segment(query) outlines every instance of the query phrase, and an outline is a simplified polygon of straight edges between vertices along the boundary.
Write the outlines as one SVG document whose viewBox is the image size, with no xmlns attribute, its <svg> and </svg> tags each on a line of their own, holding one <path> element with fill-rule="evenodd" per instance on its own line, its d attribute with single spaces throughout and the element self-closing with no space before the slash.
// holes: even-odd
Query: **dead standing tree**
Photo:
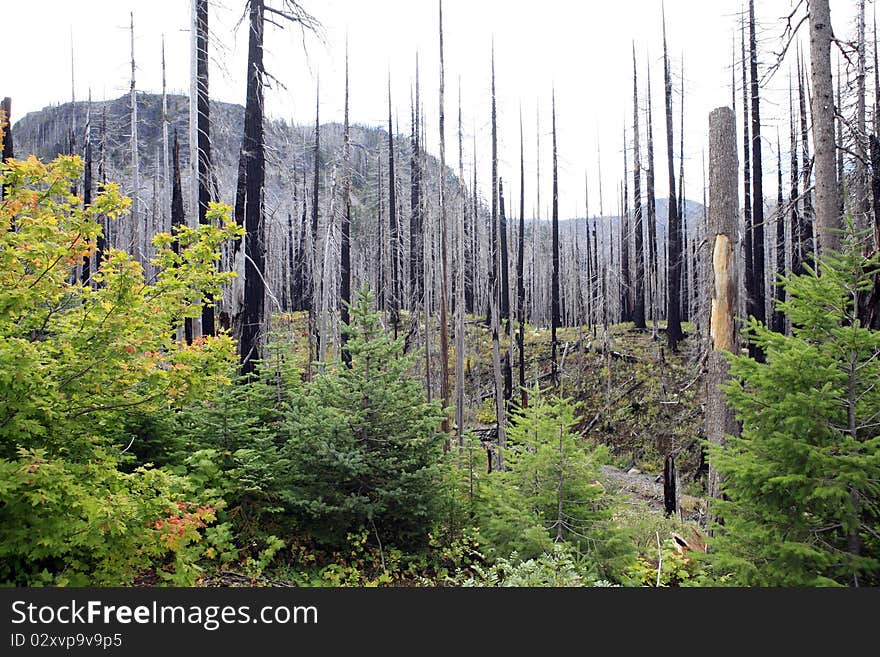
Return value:
<svg viewBox="0 0 880 657">
<path fill-rule="evenodd" d="M 705 422 L 706 434 L 711 447 L 723 444 L 726 436 L 736 434 L 738 427 L 733 411 L 726 402 L 720 386 L 728 379 L 728 364 L 723 352 L 737 352 L 736 316 L 738 311 L 738 253 L 737 235 L 738 199 L 737 187 L 738 169 L 734 112 L 727 107 L 714 110 L 709 117 L 710 160 L 709 165 L 709 221 L 707 238 L 712 247 L 712 258 L 710 272 L 711 307 L 710 312 L 710 335 L 712 348 L 708 356 L 707 373 L 708 392 Z M 710 498 L 720 498 L 720 476 L 710 459 L 708 492 Z"/>
<path fill-rule="evenodd" d="M 447 231 L 447 209 L 445 185 L 446 175 L 445 142 L 445 87 L 444 64 L 442 0 L 438 1 L 439 16 L 439 38 L 440 54 L 439 89 L 439 122 L 440 144 L 439 179 L 439 197 L 440 263 L 441 267 L 440 286 L 440 388 L 441 398 L 444 408 L 449 407 L 450 397 L 449 384 L 448 292 L 449 288 Z M 445 413 L 441 429 L 448 437 L 449 429 L 449 415 Z M 447 439 L 445 445 L 447 449 L 449 444 Z"/>
<path fill-rule="evenodd" d="M 197 191 L 196 196 L 199 225 L 208 223 L 207 214 L 208 206 L 211 200 L 211 172 L 212 163 L 210 133 L 209 84 L 208 69 L 208 0 L 195 0 L 193 5 L 195 36 L 194 42 L 195 50 L 194 56 L 195 66 L 193 73 L 193 85 L 195 93 L 195 104 L 196 122 L 195 127 L 196 133 L 195 148 L 196 158 L 193 163 L 197 182 Z M 214 335 L 216 331 L 214 309 L 210 297 L 202 309 L 201 332 L 204 335 Z"/>
<path fill-rule="evenodd" d="M 340 284 L 339 305 L 340 321 L 346 325 L 350 322 L 349 309 L 351 299 L 351 163 L 349 112 L 349 65 L 348 45 L 346 40 L 345 63 L 344 122 L 343 129 L 343 188 L 342 215 L 340 245 Z M 345 347 L 347 335 L 344 329 L 341 333 L 341 357 L 343 364 L 347 367 L 351 367 L 351 354 Z"/>
<path fill-rule="evenodd" d="M 808 0 L 811 72 L 813 94 L 812 98 L 815 183 L 815 220 L 820 254 L 839 248 L 841 223 L 838 206 L 835 153 L 834 91 L 830 58 L 830 48 L 833 38 L 829 4 L 829 0 Z"/>
<path fill-rule="evenodd" d="M 559 386 L 559 364 L 557 358 L 557 329 L 560 325 L 560 306 L 559 271 L 560 267 L 559 248 L 558 184 L 557 154 L 556 112 L 555 107 L 555 89 L 552 96 L 552 161 L 553 173 L 552 196 L 552 259 L 551 294 L 551 376 L 554 387 Z"/>
<path fill-rule="evenodd" d="M 752 236 L 753 268 L 752 279 L 754 288 L 749 294 L 753 304 L 750 313 L 760 322 L 764 323 L 766 319 L 765 252 L 764 239 L 764 214 L 762 148 L 758 71 L 755 29 L 754 0 L 749 0 L 749 30 L 751 125 L 752 183 L 752 219 L 753 229 Z M 763 352 L 755 346 L 753 354 L 759 361 L 763 361 Z"/>
<path fill-rule="evenodd" d="M 637 71 L 635 48 L 633 43 L 633 229 L 635 241 L 635 264 L 633 296 L 633 319 L 635 327 L 639 329 L 646 329 L 646 322 L 644 285 L 645 273 L 643 227 L 641 201 L 641 166 L 639 132 L 639 117 Z"/>
<path fill-rule="evenodd" d="M 499 266 L 500 251 L 498 247 L 498 218 L 499 206 L 497 139 L 497 116 L 495 84 L 494 46 L 493 42 L 491 60 L 491 105 L 492 195 L 490 247 L 492 262 L 490 272 L 495 271 L 496 275 L 490 276 L 489 303 L 490 324 L 492 335 L 492 351 L 496 409 L 498 455 L 497 460 L 498 469 L 503 468 L 503 451 L 506 445 L 505 431 L 506 419 L 499 335 L 500 293 L 500 281 L 497 273 Z"/>
<path fill-rule="evenodd" d="M 663 37 L 667 151 L 669 186 L 668 244 L 667 271 L 667 344 L 674 352 L 683 337 L 680 318 L 680 293 L 682 257 L 681 230 L 681 219 L 678 213 L 675 184 L 672 100 L 672 90 L 664 14 L 663 21 Z"/>
<path fill-rule="evenodd" d="M 244 281 L 239 348 L 242 374 L 252 374 L 261 355 L 261 341 L 264 334 L 266 286 L 265 275 L 265 229 L 263 213 L 263 195 L 265 184 L 264 111 L 264 81 L 266 73 L 263 61 L 265 16 L 267 12 L 272 15 L 271 23 L 277 25 L 275 18 L 298 24 L 305 30 L 316 31 L 320 24 L 293 0 L 284 0 L 280 9 L 265 5 L 265 0 L 248 0 L 249 34 L 246 101 L 243 139 L 242 143 L 236 205 L 243 217 L 245 229 L 244 246 Z"/>
</svg>

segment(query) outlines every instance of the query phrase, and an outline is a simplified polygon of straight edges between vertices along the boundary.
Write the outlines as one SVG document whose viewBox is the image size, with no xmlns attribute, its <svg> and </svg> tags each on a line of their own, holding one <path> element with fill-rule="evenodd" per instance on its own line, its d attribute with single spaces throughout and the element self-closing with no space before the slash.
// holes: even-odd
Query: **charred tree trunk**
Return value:
<svg viewBox="0 0 880 657">
<path fill-rule="evenodd" d="M 415 99 L 412 112 L 412 129 L 410 171 L 410 200 L 411 206 L 409 276 L 411 289 L 410 312 L 416 315 L 424 297 L 424 282 L 423 255 L 424 249 L 422 223 L 421 192 L 421 165 L 420 161 L 421 145 L 420 140 L 419 77 L 418 58 L 416 62 Z"/>
<path fill-rule="evenodd" d="M 440 144 L 439 181 L 440 279 L 440 391 L 443 407 L 448 408 L 450 404 L 449 375 L 448 299 L 449 294 L 447 208 L 446 195 L 445 122 L 445 73 L 443 39 L 443 23 L 442 0 L 438 0 L 439 20 L 440 69 L 439 74 L 439 122 Z M 441 430 L 447 435 L 446 445 L 448 448 L 449 420 L 448 415 L 445 411 Z"/>
<path fill-rule="evenodd" d="M 555 90 L 552 97 L 552 164 L 553 168 L 552 199 L 552 217 L 551 222 L 552 238 L 551 312 L 551 375 L 553 387 L 559 387 L 559 364 L 557 358 L 557 329 L 560 325 L 560 297 L 559 280 L 560 270 L 558 199 L 557 141 L 555 102 Z"/>
<path fill-rule="evenodd" d="M 620 292 L 621 322 L 627 322 L 632 321 L 632 290 L 630 268 L 630 236 L 631 232 L 629 218 L 628 171 L 626 153 L 627 149 L 626 132 L 624 125 L 623 144 L 624 168 L 623 175 L 623 203 L 621 217 L 621 227 L 620 274 L 621 288 Z"/>
<path fill-rule="evenodd" d="M 400 286 L 399 255 L 398 251 L 399 233 L 397 210 L 396 181 L 396 174 L 394 152 L 394 134 L 391 109 L 391 86 L 389 73 L 388 92 L 388 156 L 389 178 L 389 234 L 390 247 L 389 251 L 390 259 L 390 272 L 391 276 L 390 289 L 386 300 L 388 305 L 393 333 L 396 339 L 399 325 L 400 298 L 398 293 Z"/>
<path fill-rule="evenodd" d="M 856 83 L 855 150 L 854 192 L 853 215 L 855 226 L 860 230 L 868 229 L 870 225 L 869 221 L 871 205 L 868 192 L 868 173 L 867 164 L 870 158 L 866 126 L 866 71 L 865 0 L 858 0 L 856 51 L 857 56 L 856 69 Z"/>
<path fill-rule="evenodd" d="M 245 166 L 245 197 L 244 201 L 245 237 L 244 289 L 243 312 L 239 348 L 242 374 L 252 374 L 261 355 L 260 343 L 264 317 L 265 293 L 264 273 L 265 269 L 265 253 L 262 199 L 265 175 L 263 116 L 263 80 L 265 72 L 263 60 L 264 0 L 250 0 L 247 92 L 242 150 Z"/>
<path fill-rule="evenodd" d="M 91 137 L 91 94 L 89 94 L 89 102 L 87 108 L 85 127 L 84 144 L 84 156 L 85 160 L 84 165 L 83 200 L 84 207 L 87 208 L 92 204 L 92 173 L 93 167 Z M 91 255 L 88 254 L 83 257 L 81 275 L 81 280 L 84 285 L 89 285 L 91 274 Z"/>
<path fill-rule="evenodd" d="M 340 299 L 339 304 L 340 320 L 344 326 L 350 323 L 349 306 L 351 302 L 351 268 L 350 245 L 351 217 L 351 176 L 350 153 L 349 98 L 348 47 L 346 42 L 345 66 L 344 124 L 343 129 L 343 194 L 341 232 L 340 241 Z M 351 354 L 345 347 L 347 336 L 346 330 L 341 330 L 341 357 L 343 364 L 347 367 L 351 368 Z"/>
<path fill-rule="evenodd" d="M 173 248 L 175 253 L 179 255 L 179 243 L 177 239 L 177 233 L 186 224 L 180 171 L 179 154 L 179 145 L 176 131 L 174 135 L 172 161 L 173 173 L 171 215 L 170 220 L 173 236 L 174 234 Z M 187 344 L 191 344 L 193 339 L 192 319 L 187 317 L 184 321 L 183 332 L 183 337 Z"/>
<path fill-rule="evenodd" d="M 466 290 L 465 276 L 466 264 L 465 248 L 466 234 L 465 227 L 467 211 L 467 195 L 462 188 L 464 184 L 463 140 L 461 101 L 461 86 L 459 77 L 458 102 L 458 137 L 460 212 L 456 225 L 456 237 L 455 244 L 456 252 L 454 317 L 455 325 L 455 363 L 454 367 L 455 385 L 455 419 L 456 435 L 459 447 L 463 446 L 465 391 L 465 373 L 464 369 L 465 351 L 465 338 Z"/>
<path fill-rule="evenodd" d="M 499 256 L 501 273 L 500 282 L 500 303 L 499 322 L 500 328 L 504 334 L 511 335 L 510 322 L 508 260 L 507 245 L 508 247 L 506 213 L 503 189 L 503 181 L 499 178 L 498 190 L 499 198 L 499 236 L 500 252 Z M 502 366 L 503 372 L 505 409 L 509 406 L 512 393 L 512 368 L 510 349 L 502 355 Z"/>
<path fill-rule="evenodd" d="M 753 234 L 753 294 L 749 297 L 754 297 L 753 316 L 763 324 L 766 320 L 766 307 L 765 260 L 762 151 L 757 51 L 755 31 L 754 0 L 749 0 L 749 25 L 751 94 L 751 115 L 752 129 L 751 133 L 752 153 L 752 196 L 753 208 L 752 212 Z M 755 346 L 754 355 L 759 362 L 763 362 L 763 352 Z"/>
<path fill-rule="evenodd" d="M 525 183 L 524 152 L 522 114 L 520 109 L 520 202 L 518 232 L 517 263 L 517 309 L 519 330 L 517 336 L 517 348 L 519 355 L 519 363 L 518 382 L 521 399 L 520 404 L 522 409 L 527 407 L 527 394 L 525 382 L 525 359 L 524 342 L 525 308 L 524 263 L 525 253 L 524 245 L 525 223 L 524 218 L 525 210 L 524 206 L 525 198 L 524 193 Z"/>
<path fill-rule="evenodd" d="M 790 138 L 791 160 L 790 182 L 791 188 L 790 192 L 791 206 L 790 229 L 790 268 L 792 273 L 797 274 L 803 273 L 802 266 L 804 260 L 803 247 L 801 236 L 801 222 L 798 209 L 799 197 L 798 140 L 797 121 L 792 98 L 791 82 L 789 93 L 790 99 Z"/>
<path fill-rule="evenodd" d="M 130 108 L 130 118 L 131 134 L 130 138 L 133 178 L 132 182 L 131 231 L 129 248 L 132 255 L 143 265 L 143 261 L 140 237 L 140 215 L 139 192 L 140 187 L 138 137 L 137 100 L 135 81 L 134 39 L 133 16 L 133 11 L 130 15 L 131 59 Z"/>
<path fill-rule="evenodd" d="M 668 518 L 677 512 L 677 478 L 674 454 L 668 452 L 664 459 L 663 481 L 664 501 L 664 508 L 665 514 Z"/>
<path fill-rule="evenodd" d="M 875 134 L 871 134 L 869 137 L 871 164 L 871 174 L 872 200 L 874 217 L 873 224 L 873 249 L 880 252 L 880 141 Z"/>
<path fill-rule="evenodd" d="M 502 374 L 499 333 L 500 288 L 498 276 L 496 275 L 490 278 L 489 295 L 490 325 L 492 333 L 493 364 L 499 453 L 498 458 L 498 467 L 503 468 L 503 450 L 505 446 L 506 406 L 504 396 L 504 386 Z M 495 85 L 494 46 L 493 42 L 491 60 L 491 100 L 492 183 L 492 231 L 490 237 L 490 249 L 492 256 L 492 267 L 497 273 L 498 261 L 500 255 L 498 247 L 499 238 L 498 233 L 499 189 L 497 172 L 498 168 L 497 155 L 497 119 Z"/>
<path fill-rule="evenodd" d="M 660 312 L 659 281 L 658 272 L 658 252 L 656 222 L 656 203 L 654 157 L 652 103 L 650 77 L 650 65 L 647 69 L 647 156 L 646 187 L 647 199 L 646 199 L 650 277 L 650 289 L 652 324 L 652 336 L 656 341 L 658 334 L 658 323 Z"/>
<path fill-rule="evenodd" d="M 500 318 L 503 332 L 506 334 L 510 332 L 510 300 L 509 277 L 508 232 L 508 224 L 506 215 L 503 191 L 503 182 L 499 177 L 499 228 L 501 295 Z"/>
<path fill-rule="evenodd" d="M 197 143 L 198 222 L 203 225 L 208 223 L 207 212 L 211 197 L 211 173 L 212 161 L 210 133 L 209 81 L 208 68 L 208 37 L 209 33 L 208 12 L 208 0 L 195 0 L 197 34 L 196 39 Z M 202 310 L 201 329 L 203 335 L 216 335 L 215 312 L 212 299 L 208 296 Z"/>
<path fill-rule="evenodd" d="M 495 81 L 494 62 L 494 42 L 492 48 L 492 94 L 493 98 L 492 115 L 492 190 L 493 197 L 492 212 L 490 217 L 489 246 L 487 250 L 487 268 L 489 296 L 487 300 L 487 323 L 491 328 L 493 320 L 493 314 L 500 313 L 500 291 L 495 291 L 498 285 L 499 255 L 498 212 L 498 177 L 497 154 L 497 131 L 494 81 Z M 497 296 L 497 304 L 493 310 L 492 304 L 496 302 Z"/>
<path fill-rule="evenodd" d="M 669 186 L 668 253 L 667 262 L 667 342 L 670 349 L 676 351 L 683 336 L 681 327 L 679 307 L 680 299 L 682 246 L 681 241 L 681 219 L 678 212 L 676 198 L 673 144 L 672 88 L 664 16 L 663 23 L 664 73 L 665 88 L 667 155 Z"/>
<path fill-rule="evenodd" d="M 294 253 L 292 223 L 289 241 L 288 259 L 290 263 L 291 276 L 290 287 L 290 311 L 297 311 L 307 310 L 306 298 L 307 294 L 307 277 L 309 252 L 308 247 L 308 224 L 305 201 L 303 197 L 303 210 L 300 216 L 297 244 L 297 248 Z M 293 210 L 296 211 L 296 203 Z"/>
<path fill-rule="evenodd" d="M 98 177 L 97 188 L 99 192 L 103 190 L 106 183 L 106 162 L 105 157 L 106 151 L 105 147 L 106 143 L 106 105 L 102 105 L 101 129 L 101 137 L 99 147 L 98 170 Z M 108 230 L 109 228 L 106 217 L 101 217 L 101 231 L 96 240 L 95 263 L 95 267 L 96 271 L 100 270 L 103 256 L 106 251 L 109 238 Z M 100 286 L 101 282 L 96 285 Z"/>
<path fill-rule="evenodd" d="M 777 135 L 777 183 L 778 187 L 777 200 L 777 206 L 775 215 L 776 233 L 775 251 L 776 259 L 776 278 L 774 286 L 774 310 L 772 316 L 772 329 L 776 332 L 785 333 L 785 315 L 779 306 L 784 300 L 786 292 L 778 280 L 785 275 L 786 246 L 785 235 L 785 223 L 786 219 L 784 209 L 783 179 L 781 165 L 781 146 L 778 134 Z"/>
<path fill-rule="evenodd" d="M 743 239 L 744 263 L 743 280 L 745 288 L 745 308 L 746 316 L 754 316 L 754 305 L 755 301 L 754 288 L 753 241 L 752 197 L 751 178 L 751 152 L 752 142 L 750 136 L 748 78 L 745 39 L 745 24 L 742 18 L 741 23 L 741 52 L 743 108 L 743 140 L 744 162 L 743 176 L 744 190 L 743 219 Z M 749 344 L 750 354 L 754 347 Z"/>
<path fill-rule="evenodd" d="M 807 114 L 807 95 L 805 91 L 804 74 L 799 78 L 799 98 L 801 133 L 802 155 L 802 163 L 803 211 L 801 215 L 800 232 L 802 256 L 802 261 L 812 260 L 817 252 L 816 247 L 814 226 L 815 216 L 813 206 L 811 186 L 811 157 L 809 147 L 809 132 Z M 832 123 L 831 132 L 832 149 L 836 149 L 833 138 L 834 133 Z M 842 190 L 839 197 L 842 208 L 843 196 Z M 843 214 L 838 214 L 838 223 L 840 218 Z"/>
<path fill-rule="evenodd" d="M 309 368 L 311 371 L 311 363 L 320 358 L 322 337 L 319 333 L 318 328 L 317 306 L 320 295 L 319 290 L 320 283 L 318 246 L 319 214 L 320 164 L 320 131 L 319 112 L 320 100 L 319 86 L 316 86 L 316 106 L 313 153 L 313 184 L 312 189 L 311 228 L 310 280 L 307 289 L 307 304 L 309 315 L 310 345 Z"/>
</svg>

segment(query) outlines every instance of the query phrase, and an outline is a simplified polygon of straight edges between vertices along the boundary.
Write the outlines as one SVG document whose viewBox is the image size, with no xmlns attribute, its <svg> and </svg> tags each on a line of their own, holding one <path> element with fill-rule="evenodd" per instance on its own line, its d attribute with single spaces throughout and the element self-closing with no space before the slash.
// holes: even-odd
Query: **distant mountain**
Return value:
<svg viewBox="0 0 880 657">
<path fill-rule="evenodd" d="M 297 126 L 282 120 L 266 121 L 267 167 L 267 209 L 270 215 L 289 208 L 294 184 L 298 188 L 313 175 L 312 147 L 314 138 L 314 126 Z M 55 105 L 27 114 L 13 126 L 18 154 L 32 153 L 45 160 L 68 151 L 71 126 L 76 126 L 77 151 L 82 150 L 88 103 L 80 102 Z M 92 102 L 90 112 L 91 136 L 96 160 L 103 133 L 108 176 L 125 184 L 131 173 L 130 116 L 130 98 L 126 95 L 114 100 Z M 211 101 L 212 152 L 220 199 L 233 203 L 244 111 L 241 105 Z M 387 186 L 387 133 L 384 129 L 353 125 L 351 129 L 353 180 L 356 196 L 354 206 L 369 203 L 369 196 L 377 196 L 378 158 L 382 158 L 383 175 Z M 162 130 L 161 95 L 140 93 L 138 97 L 138 138 L 142 183 L 141 200 L 150 201 L 154 178 L 160 170 Z M 189 165 L 189 101 L 185 95 L 170 95 L 166 97 L 170 140 L 176 133 L 180 143 L 181 166 L 184 173 Z M 342 126 L 337 123 L 321 125 L 321 156 L 323 183 L 332 182 L 334 172 L 341 164 Z M 408 211 L 410 139 L 399 135 L 395 139 L 399 198 L 401 209 Z M 656 199 L 658 229 L 664 236 L 668 210 L 665 196 Z M 436 188 L 437 159 L 427 153 L 428 185 Z M 702 218 L 703 204 L 687 200 L 687 220 Z M 447 175 L 457 188 L 459 182 L 451 169 Z M 620 217 L 609 215 L 604 218 L 616 225 Z M 561 220 L 561 225 L 574 221 L 585 222 L 582 218 Z"/>
<path fill-rule="evenodd" d="M 270 285 L 280 289 L 289 245 L 296 248 L 304 203 L 310 207 L 313 176 L 314 126 L 295 126 L 283 120 L 266 121 L 266 180 L 265 199 Z M 352 205 L 352 264 L 355 281 L 376 280 L 379 239 L 388 240 L 388 229 L 379 230 L 379 217 L 388 223 L 388 135 L 384 129 L 355 125 L 351 126 Z M 25 116 L 13 126 L 18 156 L 33 153 L 44 160 L 68 151 L 71 126 L 75 126 L 77 153 L 82 151 L 88 103 L 79 102 L 47 107 Z M 162 121 L 161 96 L 142 93 L 137 95 L 140 180 L 139 198 L 150 226 L 168 226 L 158 201 L 161 194 Z M 125 193 L 132 194 L 129 95 L 113 100 L 92 103 L 90 111 L 91 136 L 96 162 L 103 142 L 108 178 L 120 182 Z M 232 206 L 234 202 L 244 110 L 240 105 L 211 102 L 213 170 L 218 198 Z M 321 125 L 319 240 L 328 234 L 328 216 L 339 216 L 343 129 L 339 123 Z M 394 138 L 397 209 L 403 253 L 409 252 L 411 144 L 408 136 L 398 135 Z M 169 134 L 179 138 L 185 203 L 189 205 L 189 104 L 186 96 L 172 95 L 167 98 Z M 550 257 L 550 221 L 526 221 L 529 242 L 527 273 L 542 280 L 548 276 Z M 436 237 L 439 162 L 431 154 L 423 154 L 427 234 Z M 560 231 L 563 253 L 574 254 L 574 236 L 584 239 L 587 224 L 593 225 L 597 220 L 580 217 L 561 220 Z M 489 261 L 487 236 L 491 212 L 481 201 L 479 220 L 481 237 L 476 261 L 485 273 Z M 620 217 L 604 216 L 599 234 L 607 237 L 600 251 L 610 254 L 609 228 L 619 235 Z M 668 210 L 666 197 L 656 198 L 658 240 L 665 240 Z M 687 226 L 691 234 L 702 220 L 703 205 L 687 200 Z M 447 169 L 449 198 L 457 198 L 460 184 L 452 169 Z M 511 231 L 517 222 L 509 221 Z"/>
</svg>

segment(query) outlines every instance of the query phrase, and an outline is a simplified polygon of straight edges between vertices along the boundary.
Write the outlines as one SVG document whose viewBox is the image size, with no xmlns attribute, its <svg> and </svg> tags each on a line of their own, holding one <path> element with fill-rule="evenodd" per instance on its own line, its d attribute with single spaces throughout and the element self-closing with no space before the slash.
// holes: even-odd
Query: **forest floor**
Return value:
<svg viewBox="0 0 880 657">
<path fill-rule="evenodd" d="M 624 471 L 612 465 L 602 465 L 601 470 L 606 483 L 615 492 L 625 495 L 635 504 L 642 504 L 650 511 L 657 513 L 664 513 L 664 498 L 662 480 L 662 475 L 651 475 L 636 470 Z M 706 509 L 706 503 L 705 498 L 682 494 L 679 500 L 682 519 L 700 522 L 705 519 Z"/>
</svg>

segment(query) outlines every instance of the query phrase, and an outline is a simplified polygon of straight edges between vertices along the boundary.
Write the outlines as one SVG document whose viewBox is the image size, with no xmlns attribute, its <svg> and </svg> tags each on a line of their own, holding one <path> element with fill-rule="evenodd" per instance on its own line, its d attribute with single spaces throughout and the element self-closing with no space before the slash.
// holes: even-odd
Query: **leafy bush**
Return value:
<svg viewBox="0 0 880 657">
<path fill-rule="evenodd" d="M 89 283 L 71 280 L 82 258 L 93 255 L 104 217 L 108 222 L 124 215 L 130 202 L 109 182 L 87 208 L 69 191 L 83 170 L 79 157 L 61 157 L 46 165 L 32 157 L 26 161 L 9 160 L 0 166 L 0 183 L 7 194 L 0 208 L 0 581 L 14 583 L 125 584 L 151 564 L 165 568 L 180 581 L 190 581 L 194 572 L 185 568 L 206 523 L 213 522 L 215 509 L 192 497 L 186 481 L 148 465 L 132 468 L 123 465 L 131 438 L 124 430 L 128 414 L 176 407 L 210 392 L 224 382 L 235 355 L 229 336 L 209 337 L 187 346 L 173 341 L 172 327 L 202 311 L 199 301 L 231 277 L 216 271 L 219 244 L 240 232 L 237 226 L 184 228 L 174 237 L 163 233 L 155 236 L 157 276 L 147 283 L 141 265 L 122 251 L 108 249 Z M 168 543 L 168 523 L 178 523 L 184 535 Z M 228 209 L 214 204 L 210 214 L 218 224 Z M 170 554 L 176 564 L 165 563 Z"/>
</svg>

